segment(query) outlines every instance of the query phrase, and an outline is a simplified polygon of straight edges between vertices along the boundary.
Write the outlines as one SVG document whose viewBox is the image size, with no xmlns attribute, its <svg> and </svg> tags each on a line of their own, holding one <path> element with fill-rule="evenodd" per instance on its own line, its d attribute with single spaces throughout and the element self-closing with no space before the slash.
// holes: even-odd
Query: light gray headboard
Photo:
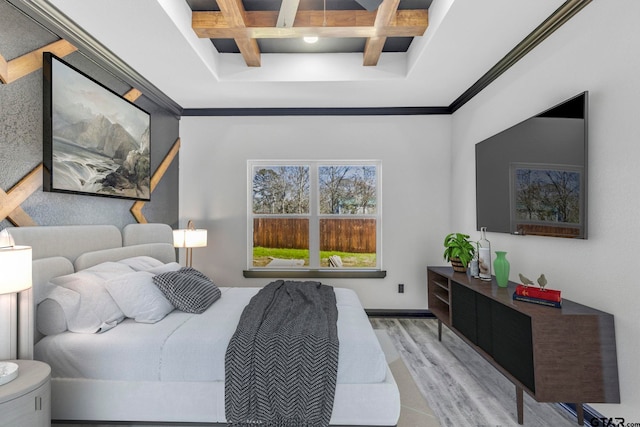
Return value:
<svg viewBox="0 0 640 427">
<path fill-rule="evenodd" d="M 34 260 L 52 257 L 61 256 L 66 258 L 73 263 L 78 256 L 86 252 L 122 247 L 123 245 L 122 235 L 119 229 L 112 225 L 75 225 L 71 226 L 39 226 L 10 228 L 9 231 L 17 244 L 31 246 Z"/>
<path fill-rule="evenodd" d="M 45 258 L 61 256 L 66 258 L 73 263 L 79 256 L 89 252 L 147 244 L 160 243 L 167 244 L 173 247 L 173 236 L 171 227 L 165 224 L 129 224 L 121 231 L 113 225 L 85 225 L 18 227 L 8 229 L 16 244 L 32 246 L 34 260 Z M 172 253 L 175 261 L 175 249 Z"/>
<path fill-rule="evenodd" d="M 106 261 L 116 261 L 134 256 L 147 255 L 166 263 L 176 261 L 176 252 L 173 246 L 173 233 L 170 225 L 157 224 L 129 224 L 121 231 L 113 225 L 33 226 L 35 227 L 17 227 L 8 229 L 16 244 L 31 246 L 33 255 L 33 289 L 20 293 L 18 336 L 18 358 L 29 359 L 33 358 L 33 342 L 39 338 L 35 332 L 35 302 L 38 298 L 38 289 L 52 278 L 81 270 Z"/>
</svg>

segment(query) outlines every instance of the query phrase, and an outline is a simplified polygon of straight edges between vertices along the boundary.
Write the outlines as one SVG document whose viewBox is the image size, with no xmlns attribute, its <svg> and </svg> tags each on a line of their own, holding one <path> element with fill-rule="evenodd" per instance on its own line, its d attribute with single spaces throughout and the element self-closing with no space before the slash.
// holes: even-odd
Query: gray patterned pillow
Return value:
<svg viewBox="0 0 640 427">
<path fill-rule="evenodd" d="M 182 267 L 177 271 L 180 273 L 188 274 L 197 276 L 206 280 L 210 281 L 212 280 L 201 272 L 197 270 L 192 267 Z"/>
<path fill-rule="evenodd" d="M 200 314 L 212 305 L 215 301 L 221 297 L 221 292 L 217 286 L 208 278 L 203 274 L 196 270 L 191 268 L 183 268 L 177 271 L 167 272 L 154 276 L 153 281 L 163 293 L 168 300 L 179 310 L 190 313 Z"/>
</svg>

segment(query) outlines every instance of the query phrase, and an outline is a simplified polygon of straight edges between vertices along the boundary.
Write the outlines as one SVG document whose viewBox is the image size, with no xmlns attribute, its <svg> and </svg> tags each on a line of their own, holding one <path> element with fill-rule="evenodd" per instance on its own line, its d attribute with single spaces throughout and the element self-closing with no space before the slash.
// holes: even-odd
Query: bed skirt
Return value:
<svg viewBox="0 0 640 427">
<path fill-rule="evenodd" d="M 100 380 L 53 378 L 51 382 L 52 386 L 52 420 L 59 421 L 124 422 L 190 423 L 226 423 L 224 408 L 224 382 L 135 382 Z M 368 384 L 337 384 L 331 422 L 331 426 L 395 426 L 399 417 L 400 409 L 399 391 L 391 372 L 388 368 L 385 382 Z"/>
</svg>

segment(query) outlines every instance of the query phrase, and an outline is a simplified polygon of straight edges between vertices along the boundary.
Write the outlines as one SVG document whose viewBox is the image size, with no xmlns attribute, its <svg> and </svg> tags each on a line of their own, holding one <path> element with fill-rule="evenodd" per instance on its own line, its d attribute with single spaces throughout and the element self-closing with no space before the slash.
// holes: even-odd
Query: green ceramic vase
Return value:
<svg viewBox="0 0 640 427">
<path fill-rule="evenodd" d="M 493 264 L 494 268 L 494 272 L 498 286 L 503 287 L 507 287 L 508 282 L 509 278 L 510 268 L 510 264 L 506 257 L 507 252 L 503 251 L 496 251 L 496 258 Z"/>
</svg>

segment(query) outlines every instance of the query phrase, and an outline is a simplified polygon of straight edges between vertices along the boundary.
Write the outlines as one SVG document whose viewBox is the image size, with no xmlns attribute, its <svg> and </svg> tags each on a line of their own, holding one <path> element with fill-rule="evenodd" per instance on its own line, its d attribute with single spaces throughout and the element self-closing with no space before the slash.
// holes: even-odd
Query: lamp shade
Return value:
<svg viewBox="0 0 640 427">
<path fill-rule="evenodd" d="M 207 247 L 207 229 L 179 229 L 173 231 L 174 247 L 190 248 L 201 247 Z"/>
<path fill-rule="evenodd" d="M 32 287 L 32 248 L 29 246 L 11 246 L 9 247 L 0 248 L 0 294 L 16 293 Z"/>
</svg>

